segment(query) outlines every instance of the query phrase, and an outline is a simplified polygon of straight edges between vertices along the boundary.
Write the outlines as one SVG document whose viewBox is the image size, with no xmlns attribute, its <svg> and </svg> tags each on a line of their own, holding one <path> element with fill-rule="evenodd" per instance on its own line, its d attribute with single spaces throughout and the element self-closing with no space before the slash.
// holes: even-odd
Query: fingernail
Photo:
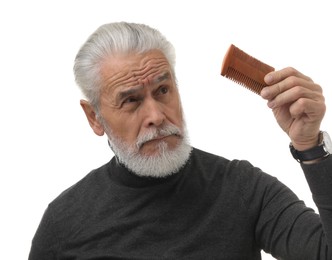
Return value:
<svg viewBox="0 0 332 260">
<path fill-rule="evenodd" d="M 271 74 L 267 74 L 264 79 L 265 81 L 268 85 L 272 83 L 273 83 L 273 78 Z"/>
<path fill-rule="evenodd" d="M 262 89 L 261 93 L 260 93 L 263 98 L 267 98 L 269 94 L 269 89 L 266 87 Z"/>
</svg>

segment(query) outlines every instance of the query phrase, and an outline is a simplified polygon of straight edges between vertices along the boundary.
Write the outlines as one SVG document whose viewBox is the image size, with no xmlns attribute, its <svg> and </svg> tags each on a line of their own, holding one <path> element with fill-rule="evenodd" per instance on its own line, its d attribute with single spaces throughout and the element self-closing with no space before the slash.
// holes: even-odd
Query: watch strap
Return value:
<svg viewBox="0 0 332 260">
<path fill-rule="evenodd" d="M 298 162 L 309 161 L 310 161 L 325 157 L 326 156 L 330 154 L 326 151 L 325 151 L 323 143 L 310 149 L 303 151 L 299 151 L 294 148 L 292 144 L 290 144 L 290 149 L 293 156 Z"/>
</svg>

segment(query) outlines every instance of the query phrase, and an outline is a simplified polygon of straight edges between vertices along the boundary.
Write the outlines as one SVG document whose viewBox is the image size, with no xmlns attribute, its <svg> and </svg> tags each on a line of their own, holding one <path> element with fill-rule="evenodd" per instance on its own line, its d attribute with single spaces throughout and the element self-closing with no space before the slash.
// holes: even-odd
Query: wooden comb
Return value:
<svg viewBox="0 0 332 260">
<path fill-rule="evenodd" d="M 264 76 L 270 72 L 275 70 L 274 68 L 264 63 L 249 55 L 232 44 L 227 51 L 224 57 L 221 70 L 221 75 L 226 77 L 247 88 L 257 94 L 259 94 L 263 88 L 267 86 L 264 80 Z"/>
</svg>

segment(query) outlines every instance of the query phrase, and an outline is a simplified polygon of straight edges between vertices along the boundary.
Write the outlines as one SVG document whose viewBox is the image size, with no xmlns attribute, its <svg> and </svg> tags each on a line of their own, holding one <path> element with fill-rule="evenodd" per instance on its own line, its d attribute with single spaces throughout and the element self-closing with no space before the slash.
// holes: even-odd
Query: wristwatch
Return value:
<svg viewBox="0 0 332 260">
<path fill-rule="evenodd" d="M 322 158 L 324 158 L 332 154 L 332 142 L 330 137 L 328 133 L 324 131 L 320 131 L 318 145 L 314 147 L 304 151 L 300 151 L 296 150 L 292 144 L 289 145 L 291 153 L 295 159 L 299 162 L 310 161 Z"/>
</svg>

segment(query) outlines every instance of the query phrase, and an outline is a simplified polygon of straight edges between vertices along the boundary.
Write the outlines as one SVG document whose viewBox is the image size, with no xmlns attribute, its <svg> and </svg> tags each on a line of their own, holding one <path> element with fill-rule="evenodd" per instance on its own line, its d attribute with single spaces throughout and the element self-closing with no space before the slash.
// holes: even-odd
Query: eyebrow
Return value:
<svg viewBox="0 0 332 260">
<path fill-rule="evenodd" d="M 165 72 L 165 73 L 161 75 L 156 77 L 153 81 L 153 83 L 158 83 L 168 80 L 170 78 L 170 74 L 169 72 Z"/>
<path fill-rule="evenodd" d="M 122 91 L 117 94 L 117 98 L 120 100 L 126 99 L 128 97 L 138 92 L 144 88 L 144 86 L 143 85 L 139 85 L 137 86 L 131 87 L 128 89 Z"/>
</svg>

